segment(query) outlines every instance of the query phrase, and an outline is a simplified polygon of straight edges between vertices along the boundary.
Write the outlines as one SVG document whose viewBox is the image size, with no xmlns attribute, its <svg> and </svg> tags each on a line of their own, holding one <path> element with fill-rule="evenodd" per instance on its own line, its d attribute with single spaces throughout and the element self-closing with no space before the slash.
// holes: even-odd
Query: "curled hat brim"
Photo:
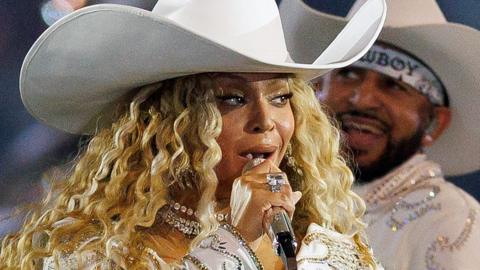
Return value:
<svg viewBox="0 0 480 270">
<path fill-rule="evenodd" d="M 20 90 L 22 99 L 28 111 L 36 118 L 48 125 L 71 133 L 84 134 L 92 134 L 97 128 L 108 127 L 119 104 L 124 104 L 134 93 L 133 89 L 167 79 L 195 73 L 212 72 L 260 72 L 293 73 L 308 79 L 319 76 L 332 69 L 352 63 L 368 50 L 379 33 L 385 17 L 385 12 L 380 9 L 380 15 L 364 33 L 345 48 L 333 48 L 330 52 L 340 51 L 337 61 L 318 61 L 313 64 L 288 63 L 285 58 L 280 61 L 271 61 L 237 50 L 201 34 L 186 28 L 169 19 L 149 11 L 129 6 L 110 4 L 103 4 L 84 8 L 66 16 L 47 29 L 34 44 L 25 58 L 20 75 Z M 326 58 L 334 59 L 331 52 Z M 383 0 L 373 1 L 384 5 Z"/>
<path fill-rule="evenodd" d="M 380 38 L 382 40 L 406 50 L 421 59 L 431 67 L 442 81 L 448 93 L 452 115 L 450 126 L 432 146 L 425 149 L 428 156 L 441 164 L 444 172 L 449 175 L 457 175 L 480 169 L 480 130 L 477 126 L 480 121 L 480 74 L 478 70 L 480 66 L 480 31 L 460 24 L 449 23 L 447 24 L 425 25 L 402 27 L 389 27 L 383 29 Z"/>
</svg>

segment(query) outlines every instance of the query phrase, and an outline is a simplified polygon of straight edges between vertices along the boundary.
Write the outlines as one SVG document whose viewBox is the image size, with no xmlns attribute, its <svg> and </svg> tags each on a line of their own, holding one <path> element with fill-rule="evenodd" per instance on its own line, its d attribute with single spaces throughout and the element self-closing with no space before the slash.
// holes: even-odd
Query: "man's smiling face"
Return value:
<svg viewBox="0 0 480 270">
<path fill-rule="evenodd" d="M 406 160 L 420 149 L 421 143 L 432 114 L 433 107 L 426 97 L 410 86 L 392 78 L 374 71 L 355 67 L 349 67 L 333 71 L 314 83 L 315 89 L 321 102 L 325 103 L 336 117 L 340 124 L 346 140 L 347 145 L 360 171 L 359 178 L 363 181 L 369 181 L 386 173 Z"/>
</svg>

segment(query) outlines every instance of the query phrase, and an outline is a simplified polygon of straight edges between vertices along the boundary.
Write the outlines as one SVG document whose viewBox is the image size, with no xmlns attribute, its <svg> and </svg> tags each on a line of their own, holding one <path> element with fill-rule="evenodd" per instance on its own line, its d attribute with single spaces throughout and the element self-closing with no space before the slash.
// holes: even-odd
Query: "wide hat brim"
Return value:
<svg viewBox="0 0 480 270">
<path fill-rule="evenodd" d="M 453 23 L 444 23 L 397 27 L 384 27 L 378 39 L 404 49 L 414 55 L 431 67 L 442 81 L 448 92 L 452 114 L 452 120 L 450 126 L 432 146 L 425 149 L 428 157 L 442 165 L 443 172 L 448 175 L 459 175 L 480 169 L 480 130 L 477 126 L 480 121 L 480 74 L 478 70 L 480 66 L 480 31 L 464 25 Z M 292 58 L 298 61 L 308 61 L 317 52 L 329 44 L 334 37 L 333 33 L 345 26 L 346 22 L 344 18 L 320 12 L 305 6 L 300 20 L 293 17 L 301 14 L 290 14 L 291 7 L 281 6 L 280 10 L 284 24 L 287 44 L 293 50 Z M 317 25 L 325 25 L 332 30 L 330 35 L 315 35 Z M 296 43 L 295 39 L 307 34 L 313 38 L 309 43 Z"/>
<path fill-rule="evenodd" d="M 317 77 L 334 68 L 345 66 L 355 61 L 368 50 L 378 35 L 385 16 L 384 14 L 360 37 L 351 51 L 348 50 L 338 59 L 342 61 L 309 64 L 288 63 L 285 59 L 276 62 L 249 55 L 188 29 L 167 18 L 162 17 L 149 11 L 125 5 L 103 4 L 84 8 L 66 16 L 47 29 L 34 44 L 25 58 L 20 75 L 20 90 L 22 99 L 27 110 L 36 118 L 48 125 L 70 133 L 85 134 L 94 133 L 97 128 L 108 127 L 111 123 L 118 106 L 124 103 L 136 93 L 132 89 L 171 78 L 192 74 L 207 72 L 257 72 L 292 73 L 307 79 Z"/>
</svg>

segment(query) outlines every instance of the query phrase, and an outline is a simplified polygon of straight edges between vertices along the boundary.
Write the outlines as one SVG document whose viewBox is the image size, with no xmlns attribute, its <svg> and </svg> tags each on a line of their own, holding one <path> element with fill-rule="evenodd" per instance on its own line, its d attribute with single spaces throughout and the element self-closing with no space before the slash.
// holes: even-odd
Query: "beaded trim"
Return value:
<svg viewBox="0 0 480 270">
<path fill-rule="evenodd" d="M 225 246 L 226 242 L 221 242 L 219 239 L 218 235 L 214 234 L 213 234 L 201 241 L 199 247 L 202 248 L 207 249 L 211 249 L 234 261 L 235 266 L 234 267 L 233 265 L 234 269 L 240 270 L 244 267 L 243 266 L 241 259 L 236 255 L 227 251 L 227 249 Z M 224 269 L 232 269 L 232 265 L 227 268 L 227 261 L 224 261 L 222 265 L 223 270 Z"/>
<path fill-rule="evenodd" d="M 365 199 L 366 203 L 376 205 L 382 201 L 391 201 L 393 197 L 400 196 L 406 192 L 410 192 L 411 187 L 424 181 L 432 178 L 441 177 L 442 174 L 439 168 L 430 162 L 425 162 L 422 167 L 415 164 L 403 168 L 394 175 L 388 178 L 383 180 L 365 195 Z M 414 166 L 418 166 L 413 170 L 412 170 Z"/>
<path fill-rule="evenodd" d="M 144 250 L 156 266 L 159 269 L 161 269 L 161 263 L 157 257 L 158 255 L 153 249 L 146 247 Z"/>
<path fill-rule="evenodd" d="M 451 243 L 450 242 L 448 236 L 438 236 L 429 246 L 426 251 L 425 258 L 426 266 L 428 270 L 439 270 L 444 269 L 435 259 L 436 252 L 447 250 L 451 252 L 455 251 L 460 249 L 468 239 L 472 231 L 472 228 L 475 222 L 477 211 L 474 209 L 470 209 L 469 214 L 467 218 L 463 229 L 458 237 Z"/>
<path fill-rule="evenodd" d="M 441 204 L 439 203 L 434 204 L 429 202 L 436 198 L 436 197 L 440 191 L 440 187 L 436 186 L 425 186 L 421 187 L 416 187 L 410 190 L 410 193 L 414 191 L 426 188 L 431 188 L 426 197 L 419 201 L 411 203 L 406 201 L 401 196 L 395 204 L 391 211 L 390 215 L 390 219 L 387 223 L 387 227 L 388 225 L 393 233 L 401 229 L 406 225 L 432 211 L 437 211 L 441 210 Z M 402 218 L 396 218 L 395 214 L 402 210 L 409 211 L 408 216 Z"/>
<path fill-rule="evenodd" d="M 188 260 L 190 261 L 197 267 L 201 270 L 208 270 L 210 269 L 197 258 L 191 255 L 185 255 L 183 261 Z"/>
<path fill-rule="evenodd" d="M 314 257 L 305 257 L 298 260 L 298 264 L 305 262 L 321 264 L 320 263 L 326 264 L 335 269 L 349 269 L 353 270 L 362 269 L 366 269 L 368 268 L 367 264 L 362 261 L 355 246 L 353 244 L 341 241 L 337 241 L 333 240 L 324 233 L 320 232 L 315 232 L 309 234 L 304 238 L 303 243 L 308 246 L 313 241 L 318 240 L 327 247 L 327 253 L 324 258 Z"/>
<path fill-rule="evenodd" d="M 365 219 L 370 226 L 379 220 L 372 214 L 378 211 L 383 211 L 386 202 L 389 206 L 389 218 L 386 224 L 393 232 L 397 232 L 408 224 L 432 211 L 437 211 L 441 210 L 441 203 L 432 203 L 440 191 L 440 186 L 432 185 L 430 179 L 442 177 L 442 173 L 440 168 L 436 163 L 426 160 L 424 155 L 416 155 L 404 165 L 386 176 L 378 180 L 377 184 L 370 188 L 368 193 L 364 196 L 365 200 L 368 205 L 368 209 L 365 214 Z M 427 189 L 427 195 L 423 198 L 414 202 L 409 202 L 405 199 L 411 192 Z"/>
<path fill-rule="evenodd" d="M 236 228 L 229 224 L 225 223 L 224 223 L 219 226 L 232 234 L 238 241 L 240 245 L 246 249 L 250 257 L 253 261 L 255 265 L 258 270 L 263 270 L 264 268 L 260 261 L 253 251 L 251 249 L 248 244 L 243 238 L 240 233 L 236 230 Z"/>
</svg>

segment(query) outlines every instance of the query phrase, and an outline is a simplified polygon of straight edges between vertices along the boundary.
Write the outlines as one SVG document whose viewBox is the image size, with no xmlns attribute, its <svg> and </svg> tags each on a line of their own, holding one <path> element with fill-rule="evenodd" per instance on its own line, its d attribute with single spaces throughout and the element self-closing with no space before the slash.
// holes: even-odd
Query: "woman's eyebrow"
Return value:
<svg viewBox="0 0 480 270">
<path fill-rule="evenodd" d="M 289 92 L 290 92 L 290 88 L 286 80 L 273 79 L 269 82 L 267 82 L 267 88 L 268 92 L 275 92 L 287 90 Z"/>
<path fill-rule="evenodd" d="M 287 85 L 287 80 L 283 78 L 276 78 L 272 79 L 266 80 L 266 84 L 269 86 L 279 84 Z"/>
</svg>

